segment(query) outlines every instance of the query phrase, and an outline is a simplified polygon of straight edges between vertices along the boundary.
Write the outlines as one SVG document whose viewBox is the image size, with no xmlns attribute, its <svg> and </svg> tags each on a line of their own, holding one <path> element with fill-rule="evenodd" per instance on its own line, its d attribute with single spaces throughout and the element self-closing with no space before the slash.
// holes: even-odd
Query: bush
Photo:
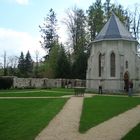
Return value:
<svg viewBox="0 0 140 140">
<path fill-rule="evenodd" d="M 0 77 L 0 89 L 10 89 L 13 85 L 13 77 Z"/>
</svg>

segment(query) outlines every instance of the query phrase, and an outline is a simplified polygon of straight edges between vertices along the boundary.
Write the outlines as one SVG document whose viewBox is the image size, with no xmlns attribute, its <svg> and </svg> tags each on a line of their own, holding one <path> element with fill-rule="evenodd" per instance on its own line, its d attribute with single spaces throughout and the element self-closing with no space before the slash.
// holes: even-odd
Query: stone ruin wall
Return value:
<svg viewBox="0 0 140 140">
<path fill-rule="evenodd" d="M 80 87 L 85 87 L 86 83 L 86 81 L 85 80 L 75 79 L 56 79 L 40 78 L 22 78 L 14 77 L 13 83 L 13 87 L 16 88 L 58 88 L 63 87 L 67 88 Z"/>
</svg>

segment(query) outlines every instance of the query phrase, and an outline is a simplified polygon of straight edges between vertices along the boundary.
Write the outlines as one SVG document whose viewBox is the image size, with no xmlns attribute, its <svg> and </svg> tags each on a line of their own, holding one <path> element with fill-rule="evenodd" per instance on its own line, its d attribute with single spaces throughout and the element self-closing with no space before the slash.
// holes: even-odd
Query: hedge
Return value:
<svg viewBox="0 0 140 140">
<path fill-rule="evenodd" d="M 13 85 L 13 77 L 0 77 L 0 89 L 10 89 Z"/>
</svg>

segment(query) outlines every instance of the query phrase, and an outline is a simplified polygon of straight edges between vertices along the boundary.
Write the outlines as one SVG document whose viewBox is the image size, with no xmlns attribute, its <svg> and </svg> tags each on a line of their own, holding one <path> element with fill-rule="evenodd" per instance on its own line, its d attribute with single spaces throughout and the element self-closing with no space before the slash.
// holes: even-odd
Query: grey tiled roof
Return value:
<svg viewBox="0 0 140 140">
<path fill-rule="evenodd" d="M 112 15 L 108 21 L 104 26 L 97 36 L 96 37 L 94 41 L 97 42 L 95 41 L 108 40 L 125 40 L 136 41 L 130 33 L 121 22 L 116 16 L 113 12 Z"/>
</svg>

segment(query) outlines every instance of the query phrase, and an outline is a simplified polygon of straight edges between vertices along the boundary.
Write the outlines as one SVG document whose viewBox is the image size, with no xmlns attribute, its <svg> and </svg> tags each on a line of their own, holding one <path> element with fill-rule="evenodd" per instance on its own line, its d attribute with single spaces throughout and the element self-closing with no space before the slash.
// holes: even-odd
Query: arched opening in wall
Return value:
<svg viewBox="0 0 140 140">
<path fill-rule="evenodd" d="M 126 61 L 125 64 L 126 69 L 128 69 L 128 61 Z"/>
<path fill-rule="evenodd" d="M 98 62 L 99 68 L 99 77 L 101 77 L 101 58 L 102 56 L 100 52 L 99 56 L 99 60 L 98 58 L 99 64 Z"/>
<path fill-rule="evenodd" d="M 116 71 L 115 57 L 115 53 L 113 51 L 110 56 L 110 75 L 111 77 L 115 77 Z"/>
<path fill-rule="evenodd" d="M 129 72 L 127 70 L 124 74 L 124 89 L 127 93 L 129 89 Z"/>
</svg>

